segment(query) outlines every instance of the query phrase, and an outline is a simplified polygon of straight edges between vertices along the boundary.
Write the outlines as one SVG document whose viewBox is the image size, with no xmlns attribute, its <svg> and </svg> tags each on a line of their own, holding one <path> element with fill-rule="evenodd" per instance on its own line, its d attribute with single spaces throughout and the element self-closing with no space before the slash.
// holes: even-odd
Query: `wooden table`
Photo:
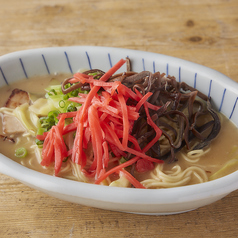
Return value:
<svg viewBox="0 0 238 238">
<path fill-rule="evenodd" d="M 49 1 L 43 0 L 36 1 L 32 0 L 1 0 L 0 11 L 0 55 L 20 50 L 43 47 L 81 45 L 92 45 L 118 47 L 149 51 L 178 57 L 210 67 L 223 73 L 238 82 L 238 0 L 169 0 L 165 1 L 161 0 L 100 0 L 53 0 Z M 146 216 L 107 211 L 64 202 L 27 187 L 15 180 L 4 175 L 0 175 L 0 237 L 158 237 L 238 237 L 238 191 L 211 205 L 186 213 L 167 216 Z"/>
</svg>

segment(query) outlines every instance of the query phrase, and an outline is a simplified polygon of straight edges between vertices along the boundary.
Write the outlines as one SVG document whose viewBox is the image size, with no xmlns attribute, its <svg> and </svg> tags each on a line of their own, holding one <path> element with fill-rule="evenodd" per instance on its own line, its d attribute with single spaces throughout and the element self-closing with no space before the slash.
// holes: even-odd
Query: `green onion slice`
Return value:
<svg viewBox="0 0 238 238">
<path fill-rule="evenodd" d="M 66 101 L 63 100 L 59 101 L 59 106 L 60 108 L 64 108 L 65 106 L 65 102 Z"/>
<path fill-rule="evenodd" d="M 26 149 L 27 148 L 22 147 L 15 150 L 15 156 L 21 158 L 22 158 L 26 157 L 28 153 Z"/>
</svg>

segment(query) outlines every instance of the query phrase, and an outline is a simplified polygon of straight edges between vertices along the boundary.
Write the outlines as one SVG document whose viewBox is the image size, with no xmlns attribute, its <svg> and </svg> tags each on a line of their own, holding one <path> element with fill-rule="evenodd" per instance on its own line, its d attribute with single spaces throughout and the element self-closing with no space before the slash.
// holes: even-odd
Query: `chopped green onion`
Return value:
<svg viewBox="0 0 238 238">
<path fill-rule="evenodd" d="M 88 73 L 88 75 L 94 76 L 98 74 L 98 72 L 94 72 L 92 73 Z"/>
<path fill-rule="evenodd" d="M 36 138 L 35 143 L 40 147 L 43 145 L 44 141 L 43 140 L 39 140 L 37 139 Z"/>
<path fill-rule="evenodd" d="M 67 161 L 69 157 L 66 157 L 63 161 L 63 162 L 67 162 Z"/>
<path fill-rule="evenodd" d="M 65 90 L 66 89 L 70 87 L 71 85 L 69 82 L 68 84 L 64 85 Z"/>
<path fill-rule="evenodd" d="M 122 156 L 119 161 L 120 164 L 122 164 L 128 161 Z"/>
<path fill-rule="evenodd" d="M 77 109 L 72 103 L 68 105 L 70 106 L 67 107 L 66 113 L 67 112 L 77 111 Z"/>
<path fill-rule="evenodd" d="M 48 113 L 48 117 L 52 116 L 57 117 L 58 117 L 58 116 L 60 113 L 60 111 L 54 110 L 55 111 L 51 111 Z"/>
<path fill-rule="evenodd" d="M 92 72 L 94 73 L 90 73 L 87 75 L 96 76 L 99 74 L 100 74 L 100 72 Z M 100 77 L 99 75 L 98 77 Z"/>
<path fill-rule="evenodd" d="M 38 135 L 43 135 L 44 132 L 46 132 L 46 129 L 41 127 L 39 129 L 38 127 L 37 134 Z"/>
<path fill-rule="evenodd" d="M 75 89 L 77 90 L 74 90 L 70 93 L 72 97 L 77 97 L 79 93 L 79 90 Z"/>
<path fill-rule="evenodd" d="M 42 117 L 39 119 L 41 126 L 42 129 L 39 130 L 38 134 L 42 133 L 43 134 L 42 132 L 45 132 L 50 130 L 52 126 L 56 125 L 58 123 L 58 119 L 57 118 L 60 113 L 60 112 L 56 110 L 54 111 L 50 111 L 47 116 L 48 117 Z"/>
<path fill-rule="evenodd" d="M 70 95 L 66 94 L 64 95 L 63 96 L 63 100 L 66 100 L 70 97 L 68 96 Z"/>
<path fill-rule="evenodd" d="M 65 106 L 65 102 L 66 101 L 63 100 L 59 101 L 59 106 L 60 108 L 64 108 Z"/>
<path fill-rule="evenodd" d="M 40 117 L 39 122 L 42 124 L 47 118 L 48 117 Z"/>
<path fill-rule="evenodd" d="M 22 147 L 15 150 L 15 156 L 21 158 L 22 158 L 26 157 L 28 153 L 26 149 L 27 148 Z"/>
<path fill-rule="evenodd" d="M 95 79 L 97 79 L 101 78 L 101 75 L 100 74 L 102 73 L 98 72 L 93 72 L 95 73 L 91 73 L 87 74 L 90 75 L 94 76 Z M 98 74 L 99 74 L 99 75 L 98 76 Z M 96 76 L 96 77 L 95 78 L 95 76 Z"/>
<path fill-rule="evenodd" d="M 53 95 L 57 95 L 57 91 L 56 93 L 55 89 L 51 89 L 48 93 L 49 96 Z"/>
</svg>

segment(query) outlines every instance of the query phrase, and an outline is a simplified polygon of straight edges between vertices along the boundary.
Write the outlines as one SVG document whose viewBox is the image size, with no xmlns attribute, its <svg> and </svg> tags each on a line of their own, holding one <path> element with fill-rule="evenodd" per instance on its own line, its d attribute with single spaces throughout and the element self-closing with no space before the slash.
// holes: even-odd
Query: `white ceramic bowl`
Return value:
<svg viewBox="0 0 238 238">
<path fill-rule="evenodd" d="M 124 49 L 102 47 L 82 46 L 66 47 L 47 48 L 23 51 L 9 54 L 0 57 L 0 86 L 14 82 L 23 78 L 30 78 L 36 75 L 43 75 L 58 72 L 74 73 L 81 68 L 98 68 L 106 71 L 120 59 L 129 56 L 132 61 L 133 70 L 136 71 L 148 70 L 153 72 L 158 71 L 175 76 L 179 81 L 182 80 L 206 94 L 211 96 L 216 107 L 238 126 L 238 109 L 236 106 L 238 95 L 238 84 L 219 72 L 197 64 L 176 58 L 158 54 Z M 153 190 L 149 189 L 120 188 L 103 186 L 72 181 L 43 174 L 24 167 L 21 165 L 0 154 L 0 172 L 14 178 L 31 187 L 46 193 L 54 197 L 71 202 L 104 209 L 134 213 L 155 215 L 162 214 L 173 214 L 192 210 L 202 206 L 207 205 L 220 199 L 238 188 L 238 171 L 219 179 L 201 184 L 187 186 L 174 188 Z M 121 71 L 125 71 L 124 67 Z"/>
</svg>

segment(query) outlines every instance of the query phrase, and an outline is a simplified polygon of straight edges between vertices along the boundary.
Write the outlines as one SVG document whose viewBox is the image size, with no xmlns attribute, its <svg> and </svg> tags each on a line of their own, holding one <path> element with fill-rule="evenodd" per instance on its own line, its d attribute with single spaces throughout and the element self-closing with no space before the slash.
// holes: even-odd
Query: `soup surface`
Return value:
<svg viewBox="0 0 238 238">
<path fill-rule="evenodd" d="M 225 116 L 219 114 L 221 121 L 221 130 L 217 138 L 212 141 L 209 147 L 203 149 L 200 156 L 200 152 L 190 154 L 185 148 L 176 155 L 177 161 L 170 163 L 166 162 L 162 164 L 157 164 L 153 170 L 148 171 L 141 173 L 134 171 L 134 177 L 139 181 L 147 188 L 154 188 L 173 187 L 194 184 L 204 182 L 224 176 L 237 170 L 238 168 L 238 134 L 236 126 L 229 121 Z M 40 164 L 42 159 L 41 157 L 42 149 L 37 146 L 35 142 L 35 136 L 27 131 L 16 133 L 4 133 L 3 126 L 4 117 L 7 113 L 12 114 L 14 110 L 7 110 L 4 106 L 13 89 L 17 88 L 25 91 L 29 93 L 33 103 L 39 98 L 43 98 L 45 94 L 45 88 L 53 84 L 60 84 L 66 78 L 71 77 L 68 75 L 60 74 L 58 75 L 42 76 L 29 79 L 25 79 L 8 86 L 0 88 L 0 106 L 2 106 L 0 113 L 2 119 L 0 125 L 0 135 L 15 139 L 13 144 L 11 141 L 0 139 L 0 152 L 4 155 L 29 168 L 45 173 L 54 175 L 54 162 L 47 167 Z M 69 179 L 87 182 L 94 182 L 92 178 L 85 176 L 78 164 L 74 163 L 69 159 L 66 159 L 63 163 L 58 176 Z M 117 174 L 114 174 L 105 179 L 101 184 L 113 186 L 121 186 L 130 187 L 131 185 L 126 178 Z M 15 151 L 21 147 L 26 148 L 28 152 L 27 156 L 23 158 L 19 158 L 15 156 Z M 119 161 L 112 158 L 109 163 L 109 167 L 113 167 Z M 86 153 L 89 157 L 91 152 L 89 148 Z"/>
</svg>

